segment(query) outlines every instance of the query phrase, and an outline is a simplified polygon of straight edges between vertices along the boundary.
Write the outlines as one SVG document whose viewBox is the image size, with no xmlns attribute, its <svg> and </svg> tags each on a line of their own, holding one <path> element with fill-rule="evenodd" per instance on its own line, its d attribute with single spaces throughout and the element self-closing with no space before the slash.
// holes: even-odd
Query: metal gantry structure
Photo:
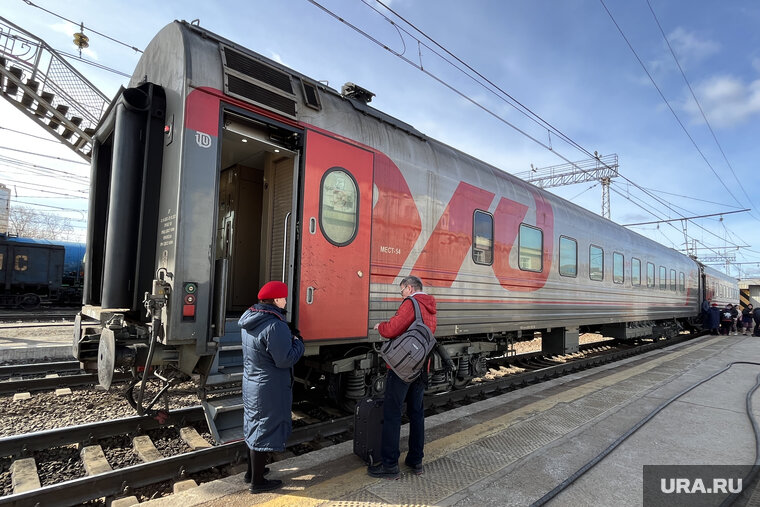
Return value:
<svg viewBox="0 0 760 507">
<path fill-rule="evenodd" d="M 602 156 L 598 155 L 591 159 L 541 168 L 533 168 L 529 171 L 514 174 L 518 177 L 541 188 L 548 188 L 592 181 L 599 181 L 602 186 L 602 217 L 610 219 L 611 215 L 609 189 L 611 178 L 618 177 L 618 158 L 616 154 Z"/>
<path fill-rule="evenodd" d="M 0 17 L 0 95 L 49 133 L 84 159 L 89 162 L 93 134 L 100 119 L 111 102 L 108 98 L 43 40 Z"/>
</svg>

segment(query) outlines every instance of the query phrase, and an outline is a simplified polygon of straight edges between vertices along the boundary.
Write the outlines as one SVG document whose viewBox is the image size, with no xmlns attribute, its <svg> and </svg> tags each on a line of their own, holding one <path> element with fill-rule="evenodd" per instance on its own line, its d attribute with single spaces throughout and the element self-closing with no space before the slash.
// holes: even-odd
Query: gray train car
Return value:
<svg viewBox="0 0 760 507">
<path fill-rule="evenodd" d="M 458 376 L 435 371 L 430 390 L 455 388 L 485 369 L 485 357 L 507 353 L 512 342 L 542 334 L 545 351 L 576 351 L 579 332 L 596 330 L 621 339 L 673 335 L 697 318 L 704 288 L 703 269 L 697 262 L 420 133 L 411 126 L 367 105 L 372 93 L 348 82 L 339 92 L 193 24 L 174 22 L 163 29 L 147 47 L 127 88 L 119 92 L 94 137 L 83 315 L 99 323 L 75 327 L 75 354 L 109 386 L 115 368 L 130 368 L 146 381 L 153 370 L 166 382 L 174 376 L 197 375 L 203 387 L 240 378 L 240 337 L 237 320 L 266 281 L 281 280 L 290 286 L 288 319 L 300 329 L 306 344 L 306 358 L 298 372 L 301 383 L 324 387 L 338 399 L 355 399 L 382 390 L 384 368 L 375 351 L 380 338 L 373 325 L 392 316 L 399 304 L 398 282 L 409 273 L 419 276 L 438 302 L 438 336 L 458 364 Z M 142 394 L 134 404 L 143 411 Z"/>
</svg>

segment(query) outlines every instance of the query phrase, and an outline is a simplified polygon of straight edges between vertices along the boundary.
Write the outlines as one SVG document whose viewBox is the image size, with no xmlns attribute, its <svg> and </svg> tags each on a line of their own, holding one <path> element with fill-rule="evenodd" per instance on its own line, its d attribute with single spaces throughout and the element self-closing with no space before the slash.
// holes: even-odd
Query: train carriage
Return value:
<svg viewBox="0 0 760 507">
<path fill-rule="evenodd" d="M 704 268 L 693 260 L 428 137 L 416 129 L 367 105 L 372 93 L 349 82 L 340 92 L 192 24 L 176 21 L 163 29 L 147 47 L 127 88 L 119 91 L 94 136 L 83 315 L 98 322 L 75 327 L 76 355 L 109 386 L 115 367 L 131 368 L 147 379 L 152 366 L 165 380 L 175 374 L 198 374 L 204 387 L 240 377 L 240 335 L 236 319 L 255 299 L 259 286 L 270 280 L 282 280 L 292 287 L 288 317 L 305 338 L 307 356 L 298 379 L 310 386 L 323 381 L 337 399 L 354 399 L 382 389 L 382 366 L 373 345 L 382 340 L 372 327 L 391 316 L 399 305 L 398 282 L 405 275 L 416 274 L 438 301 L 438 334 L 458 364 L 459 376 L 436 374 L 430 389 L 450 387 L 483 371 L 485 356 L 507 353 L 510 343 L 541 331 L 546 351 L 576 351 L 579 331 L 598 330 L 622 339 L 675 334 L 697 316 L 705 288 Z"/>
<path fill-rule="evenodd" d="M 62 277 L 65 251 L 62 245 L 49 244 L 45 241 L 1 235 L 0 237 L 0 306 L 19 308 L 28 310 L 36 308 L 43 302 L 58 301 L 62 288 Z"/>
</svg>

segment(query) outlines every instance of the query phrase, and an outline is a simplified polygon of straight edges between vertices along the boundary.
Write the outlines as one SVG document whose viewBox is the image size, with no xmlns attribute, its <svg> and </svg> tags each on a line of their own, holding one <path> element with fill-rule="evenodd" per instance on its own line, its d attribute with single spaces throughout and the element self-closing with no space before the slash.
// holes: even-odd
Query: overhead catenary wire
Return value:
<svg viewBox="0 0 760 507">
<path fill-rule="evenodd" d="M 662 36 L 665 41 L 685 83 L 688 88 L 691 95 L 698 108 L 703 119 L 725 162 L 748 201 L 753 209 L 757 208 L 752 199 L 737 176 L 735 171 L 717 137 L 682 67 L 669 40 L 668 39 L 651 4 L 650 0 L 646 0 L 650 11 L 655 21 Z M 751 214 L 755 220 L 760 220 L 752 214 Z"/>
<path fill-rule="evenodd" d="M 549 130 L 554 132 L 565 141 L 576 147 L 581 151 L 585 153 L 590 157 L 594 156 L 586 149 L 549 123 L 537 114 L 525 106 L 497 85 L 452 53 L 420 29 L 397 12 L 382 2 L 382 0 L 376 0 L 378 4 L 382 5 L 386 9 L 433 43 L 477 75 L 506 96 L 515 103 L 513 105 L 510 101 L 505 101 L 526 115 L 536 120 L 533 120 L 539 122 Z M 622 174 L 620 176 L 629 183 L 654 199 L 659 203 L 674 212 L 680 214 L 673 208 L 679 206 L 676 206 L 671 203 L 667 203 L 655 196 L 646 189 L 637 184 Z M 671 107 L 671 110 L 692 142 L 695 146 L 702 157 L 719 180 L 723 183 L 719 176 L 714 170 L 707 159 L 696 144 L 680 121 Z M 644 65 L 642 65 L 655 86 L 659 93 L 659 89 Z M 379 13 L 379 12 L 365 0 L 361 0 L 367 5 L 374 10 Z M 544 147 L 556 153 L 558 153 L 550 146 L 543 145 Z M 729 194 L 735 199 L 737 203 L 741 204 L 729 190 Z M 582 171 L 584 170 L 571 162 L 571 164 Z M 698 224 L 695 224 L 701 229 L 706 230 L 705 228 Z M 620 194 L 624 198 L 630 200 L 628 196 Z M 660 91 L 663 100 L 667 101 Z M 633 51 L 637 58 L 638 56 L 635 51 Z M 682 219 L 687 219 L 682 214 Z M 629 43 L 629 47 L 633 50 L 633 49 Z M 706 231 L 709 233 L 715 235 L 709 231 Z M 612 18 L 612 14 L 608 12 Z M 565 157 L 565 161 L 569 161 Z M 670 107 L 669 102 L 667 107 Z M 691 212 L 690 212 L 690 214 L 696 214 Z M 389 22 L 393 23 L 390 19 Z M 627 41 L 624 35 L 624 39 Z M 563 158 L 560 154 L 560 158 Z M 520 107 L 514 105 L 516 104 Z M 619 25 L 618 27 L 620 31 Z M 640 58 L 639 61 L 641 63 Z"/>
<path fill-rule="evenodd" d="M 58 144 L 60 144 L 59 140 L 48 137 L 39 136 L 25 132 L 0 126 L 0 130 L 7 130 L 7 131 L 41 140 Z"/>
<path fill-rule="evenodd" d="M 61 15 L 35 4 L 30 0 L 21 0 L 25 3 L 30 6 L 41 10 L 58 18 L 78 26 L 85 28 L 89 31 L 114 42 L 140 53 L 144 52 L 143 51 L 134 46 L 132 46 L 124 42 L 109 36 L 79 22 L 74 21 Z"/>
<path fill-rule="evenodd" d="M 582 172 L 589 172 L 579 166 L 548 144 L 536 138 L 476 100 L 474 99 L 428 69 L 393 49 L 365 31 L 329 9 L 315 0 L 306 0 L 337 20 L 386 50 L 406 63 L 416 68 L 450 90 L 498 120 L 575 167 Z M 683 216 L 666 201 L 648 192 L 642 187 L 628 178 L 621 174 L 622 178 L 667 209 L 676 214 Z M 472 79 L 476 78 L 461 69 L 461 67 L 452 63 L 409 32 L 401 28 L 407 34 L 435 54 Z M 557 129 L 553 129 L 555 134 L 590 157 L 595 157 L 592 153 L 574 141 Z M 394 11 L 388 8 L 389 12 L 392 12 L 413 29 L 429 40 L 432 40 L 421 31 Z M 371 8 L 397 29 L 399 29 L 398 25 L 370 5 L 363 2 Z M 516 108 L 521 109 L 508 100 L 502 97 L 505 102 Z M 494 90 L 480 83 L 483 87 L 496 94 Z M 628 196 L 620 194 L 624 199 L 631 200 Z M 522 110 L 525 115 L 530 114 L 526 110 Z M 382 2 L 378 0 L 379 4 L 387 8 Z M 438 42 L 434 42 L 438 47 L 442 47 Z M 684 232 L 676 228 L 679 233 Z M 451 54 L 447 49 L 447 54 Z M 550 125 L 547 121 L 545 125 Z M 651 210 L 646 211 L 651 214 Z"/>
<path fill-rule="evenodd" d="M 65 162 L 70 163 L 89 166 L 89 164 L 80 160 L 69 159 L 52 155 L 47 155 L 39 153 L 6 146 L 0 146 L 0 149 L 21 153 L 40 157 L 53 159 Z"/>
<path fill-rule="evenodd" d="M 664 102 L 674 117 L 676 121 L 715 176 L 728 193 L 737 203 L 741 204 L 739 201 L 713 167 L 685 126 L 667 99 L 633 46 L 612 14 L 605 4 L 604 0 L 600 0 L 603 7 L 638 62 Z"/>
</svg>

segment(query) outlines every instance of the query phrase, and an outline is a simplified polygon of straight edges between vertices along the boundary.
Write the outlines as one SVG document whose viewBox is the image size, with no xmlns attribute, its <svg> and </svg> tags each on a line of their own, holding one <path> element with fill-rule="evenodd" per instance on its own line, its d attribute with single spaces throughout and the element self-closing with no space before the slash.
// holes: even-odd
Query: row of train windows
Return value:
<svg viewBox="0 0 760 507">
<path fill-rule="evenodd" d="M 541 272 L 543 268 L 543 231 L 539 228 L 520 223 L 518 237 L 518 265 L 521 270 Z M 489 265 L 493 263 L 493 216 L 486 212 L 476 209 L 473 218 L 473 259 L 475 263 Z M 575 278 L 578 274 L 578 249 L 576 240 L 565 236 L 559 236 L 559 275 Z M 673 291 L 685 292 L 685 276 L 683 272 L 678 273 L 673 269 L 668 270 L 665 266 L 659 266 L 659 288 L 666 291 L 668 287 Z M 604 249 L 592 244 L 589 248 L 589 279 L 601 282 L 604 278 Z M 624 254 L 613 251 L 612 258 L 613 265 L 612 278 L 614 283 L 621 284 L 625 283 L 624 266 Z M 642 261 L 637 258 L 631 258 L 631 286 L 642 286 Z M 655 266 L 652 262 L 646 262 L 646 287 L 656 288 Z"/>
<path fill-rule="evenodd" d="M 719 283 L 708 283 L 708 294 L 711 299 L 717 297 L 717 298 L 726 299 L 737 301 L 739 298 L 739 289 L 732 287 Z"/>
<path fill-rule="evenodd" d="M 326 172 L 322 179 L 320 197 L 320 226 L 326 239 L 337 246 L 344 246 L 352 242 L 356 235 L 358 215 L 358 185 L 350 174 L 341 168 L 332 168 Z M 520 270 L 539 272 L 543 272 L 543 231 L 539 228 L 525 224 L 520 224 L 518 242 L 518 264 Z M 493 244 L 494 230 L 493 215 L 481 210 L 475 210 L 473 217 L 472 255 L 475 263 L 489 265 L 493 264 Z M 578 265 L 577 240 L 561 235 L 559 241 L 559 275 L 577 278 Z M 600 246 L 589 245 L 589 279 L 601 282 L 604 278 L 604 251 Z M 677 273 L 671 268 L 669 278 L 667 268 L 659 265 L 659 289 L 668 290 L 668 279 L 672 291 L 685 291 L 685 277 L 683 272 Z M 624 268 L 624 255 L 613 251 L 613 267 L 612 274 L 614 283 L 621 284 L 625 283 Z M 639 258 L 631 258 L 631 286 L 642 286 L 642 264 Z M 646 262 L 646 286 L 653 289 L 656 285 L 654 263 Z"/>
</svg>

